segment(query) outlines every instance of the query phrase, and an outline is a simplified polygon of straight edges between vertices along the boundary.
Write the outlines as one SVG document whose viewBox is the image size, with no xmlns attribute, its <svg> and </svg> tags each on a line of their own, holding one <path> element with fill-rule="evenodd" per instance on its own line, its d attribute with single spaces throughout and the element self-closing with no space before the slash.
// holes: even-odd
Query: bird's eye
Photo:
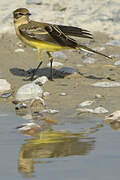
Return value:
<svg viewBox="0 0 120 180">
<path fill-rule="evenodd" d="M 21 17 L 22 16 L 24 15 L 21 13 L 16 13 L 15 15 L 15 19 L 16 17 L 17 19 Z"/>
<path fill-rule="evenodd" d="M 20 13 L 19 12 L 19 16 L 22 16 L 24 14 Z"/>
</svg>

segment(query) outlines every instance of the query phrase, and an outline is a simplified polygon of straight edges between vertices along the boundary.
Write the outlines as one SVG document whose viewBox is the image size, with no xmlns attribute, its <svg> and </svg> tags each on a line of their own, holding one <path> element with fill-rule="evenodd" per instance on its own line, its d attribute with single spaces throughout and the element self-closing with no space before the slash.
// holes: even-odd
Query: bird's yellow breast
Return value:
<svg viewBox="0 0 120 180">
<path fill-rule="evenodd" d="M 27 45 L 29 42 L 29 45 L 35 48 L 39 49 L 43 49 L 47 51 L 52 51 L 50 52 L 55 51 L 56 51 L 64 49 L 68 49 L 68 47 L 62 47 L 64 46 L 56 45 L 51 43 L 40 41 L 33 41 L 35 40 L 27 42 Z"/>
</svg>

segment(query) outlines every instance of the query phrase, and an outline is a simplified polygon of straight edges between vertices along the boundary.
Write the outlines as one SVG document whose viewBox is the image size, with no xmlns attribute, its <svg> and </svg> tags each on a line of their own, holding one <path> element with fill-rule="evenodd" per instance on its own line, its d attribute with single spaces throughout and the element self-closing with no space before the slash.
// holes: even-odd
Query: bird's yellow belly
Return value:
<svg viewBox="0 0 120 180">
<path fill-rule="evenodd" d="M 41 49 L 42 51 L 42 49 L 48 51 L 52 51 L 50 52 L 55 51 L 56 51 L 64 49 L 69 49 L 69 47 L 66 47 L 55 44 L 45 42 L 41 41 L 27 41 L 29 42 L 25 42 L 32 47 L 37 49 Z"/>
</svg>

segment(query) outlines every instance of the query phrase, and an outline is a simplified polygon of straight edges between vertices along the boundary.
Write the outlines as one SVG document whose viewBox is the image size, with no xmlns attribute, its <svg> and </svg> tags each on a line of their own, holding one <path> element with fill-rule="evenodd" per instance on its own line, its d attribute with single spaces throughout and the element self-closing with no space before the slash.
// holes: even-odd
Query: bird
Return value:
<svg viewBox="0 0 120 180">
<path fill-rule="evenodd" d="M 54 52 L 66 49 L 86 50 L 90 52 L 98 54 L 110 59 L 112 59 L 111 57 L 104 54 L 100 52 L 94 50 L 82 44 L 81 44 L 74 39 L 74 37 L 83 38 L 93 39 L 92 35 L 88 30 L 72 26 L 60 25 L 47 23 L 34 21 L 29 18 L 31 14 L 28 9 L 24 8 L 17 8 L 17 9 L 13 11 L 14 24 L 15 28 L 16 34 L 21 41 L 27 45 L 33 48 L 37 48 L 39 59 L 40 57 L 40 62 L 37 67 L 33 72 L 31 79 L 32 81 L 34 78 L 34 76 L 42 64 L 43 60 L 42 55 L 42 50 L 46 51 L 50 61 L 50 80 L 53 80 L 53 71 L 52 67 L 53 59 L 51 52 Z"/>
</svg>

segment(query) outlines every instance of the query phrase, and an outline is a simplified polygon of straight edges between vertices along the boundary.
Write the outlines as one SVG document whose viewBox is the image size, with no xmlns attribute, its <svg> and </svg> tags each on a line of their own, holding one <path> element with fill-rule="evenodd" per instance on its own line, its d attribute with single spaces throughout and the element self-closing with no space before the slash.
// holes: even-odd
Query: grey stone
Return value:
<svg viewBox="0 0 120 180">
<path fill-rule="evenodd" d="M 91 86 L 98 87 L 120 87 L 120 82 L 96 82 L 98 83 L 91 84 Z"/>
<path fill-rule="evenodd" d="M 48 92 L 44 92 L 43 95 L 45 97 L 49 96 L 51 94 Z"/>
<path fill-rule="evenodd" d="M 84 113 L 93 113 L 93 109 L 85 108 L 78 108 L 77 111 L 79 114 Z"/>
<path fill-rule="evenodd" d="M 53 61 L 52 66 L 55 67 L 62 66 L 63 64 L 62 63 Z M 48 63 L 47 66 L 50 67 L 50 63 Z"/>
<path fill-rule="evenodd" d="M 62 52 L 60 51 L 55 52 L 51 53 L 52 57 L 55 59 L 60 59 L 64 60 L 68 59 L 66 55 Z"/>
<path fill-rule="evenodd" d="M 26 4 L 35 4 L 39 5 L 43 3 L 43 0 L 26 0 Z"/>
<path fill-rule="evenodd" d="M 84 108 L 78 108 L 77 110 L 78 114 L 85 113 L 90 113 L 97 114 L 101 114 L 108 113 L 108 110 L 102 107 L 98 107 L 94 109 Z"/>
<path fill-rule="evenodd" d="M 106 43 L 105 45 L 114 46 L 118 46 L 119 48 L 120 44 L 120 39 L 116 40 L 113 40 Z"/>
<path fill-rule="evenodd" d="M 45 84 L 48 80 L 49 79 L 45 76 L 42 76 L 33 81 L 33 83 L 40 85 L 41 85 Z"/>
<path fill-rule="evenodd" d="M 105 121 L 109 121 L 107 120 L 111 121 L 118 120 L 120 117 L 120 110 L 118 110 L 105 117 Z"/>
<path fill-rule="evenodd" d="M 58 71 L 65 74 L 73 74 L 77 72 L 78 74 L 78 70 L 75 69 L 71 67 L 63 67 L 58 70 Z"/>
<path fill-rule="evenodd" d="M 2 93 L 6 91 L 9 91 L 11 89 L 11 85 L 8 81 L 4 79 L 0 79 L 0 93 Z"/>
<path fill-rule="evenodd" d="M 18 52 L 24 52 L 24 49 L 20 48 L 16 49 L 15 50 L 16 54 Z"/>
<path fill-rule="evenodd" d="M 96 61 L 96 59 L 89 57 L 85 59 L 84 58 L 83 63 L 94 64 Z"/>
<path fill-rule="evenodd" d="M 64 93 L 60 93 L 60 96 L 66 96 L 68 94 L 66 93 L 62 92 Z"/>
<path fill-rule="evenodd" d="M 7 98 L 11 96 L 13 94 L 10 92 L 6 93 L 4 93 L 0 96 L 3 98 Z"/>
<path fill-rule="evenodd" d="M 120 60 L 119 60 L 115 62 L 114 65 L 119 66 L 120 66 Z"/>
<path fill-rule="evenodd" d="M 95 97 L 95 98 L 99 98 L 98 99 L 105 97 L 104 96 L 100 94 L 96 94 Z"/>
<path fill-rule="evenodd" d="M 89 106 L 93 104 L 94 101 L 86 101 L 81 103 L 77 106 L 80 107 Z"/>
<path fill-rule="evenodd" d="M 108 113 L 108 110 L 102 107 L 98 107 L 94 109 L 93 112 L 93 113 L 97 114 L 101 114 Z"/>
<path fill-rule="evenodd" d="M 58 110 L 50 109 L 45 109 L 40 112 L 42 113 L 46 113 L 55 114 L 59 112 Z"/>
<path fill-rule="evenodd" d="M 42 97 L 43 92 L 42 88 L 38 85 L 34 83 L 31 83 L 24 85 L 18 89 L 17 94 L 16 92 L 15 100 L 18 101 L 27 101 L 35 99 Z"/>
<path fill-rule="evenodd" d="M 27 108 L 27 105 L 24 103 L 18 103 L 15 107 L 16 110 L 18 110 L 22 108 Z"/>
</svg>

